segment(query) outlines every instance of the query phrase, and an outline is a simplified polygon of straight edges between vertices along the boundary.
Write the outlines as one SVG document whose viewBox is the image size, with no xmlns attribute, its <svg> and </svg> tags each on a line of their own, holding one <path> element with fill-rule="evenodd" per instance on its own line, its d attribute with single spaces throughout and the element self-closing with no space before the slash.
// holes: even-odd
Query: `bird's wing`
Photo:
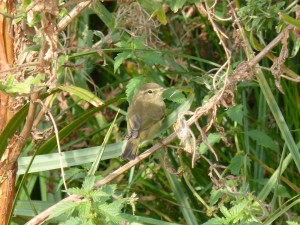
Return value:
<svg viewBox="0 0 300 225">
<path fill-rule="evenodd" d="M 136 114 L 132 115 L 130 119 L 127 121 L 127 125 L 128 133 L 126 136 L 127 139 L 132 138 L 137 138 L 139 133 L 140 128 L 142 123 L 142 119 L 140 115 L 139 114 Z"/>
</svg>

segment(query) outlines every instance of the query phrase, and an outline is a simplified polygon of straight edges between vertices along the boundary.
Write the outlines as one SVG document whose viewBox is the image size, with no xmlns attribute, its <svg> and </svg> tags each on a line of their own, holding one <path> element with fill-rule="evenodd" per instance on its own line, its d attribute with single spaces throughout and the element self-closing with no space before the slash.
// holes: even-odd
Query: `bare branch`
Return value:
<svg viewBox="0 0 300 225">
<path fill-rule="evenodd" d="M 92 2 L 91 0 L 90 0 L 79 3 L 75 8 L 74 8 L 58 23 L 57 28 L 58 33 L 59 33 L 65 28 L 73 21 L 75 17 L 79 15 L 80 12 Z"/>
</svg>

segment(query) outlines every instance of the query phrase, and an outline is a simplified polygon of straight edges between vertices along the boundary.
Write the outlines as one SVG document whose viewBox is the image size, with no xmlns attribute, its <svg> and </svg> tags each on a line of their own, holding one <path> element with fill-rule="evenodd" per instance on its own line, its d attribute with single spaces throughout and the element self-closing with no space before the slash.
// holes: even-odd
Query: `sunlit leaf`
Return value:
<svg viewBox="0 0 300 225">
<path fill-rule="evenodd" d="M 130 104 L 131 103 L 133 96 L 136 92 L 142 85 L 145 81 L 145 77 L 143 76 L 137 76 L 139 77 L 135 77 L 130 80 L 126 87 L 126 92 L 127 100 Z"/>
<path fill-rule="evenodd" d="M 164 90 L 163 96 L 167 99 L 174 102 L 181 103 L 185 101 L 186 99 L 185 95 L 176 88 L 174 87 L 170 88 L 168 88 L 165 92 Z"/>
<path fill-rule="evenodd" d="M 67 86 L 61 86 L 57 88 L 64 91 L 65 91 L 80 98 L 80 99 L 84 100 L 88 102 L 94 106 L 96 107 L 102 105 L 103 103 L 103 101 L 91 92 L 90 91 L 83 88 L 78 87 L 71 85 Z"/>
</svg>

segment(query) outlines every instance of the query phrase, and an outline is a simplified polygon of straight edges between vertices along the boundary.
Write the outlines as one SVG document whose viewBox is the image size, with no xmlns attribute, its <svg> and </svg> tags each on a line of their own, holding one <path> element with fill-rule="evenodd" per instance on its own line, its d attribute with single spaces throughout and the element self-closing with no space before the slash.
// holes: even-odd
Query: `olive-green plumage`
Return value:
<svg viewBox="0 0 300 225">
<path fill-rule="evenodd" d="M 159 85 L 155 83 L 146 83 L 136 92 L 128 109 L 127 116 L 127 136 L 126 134 L 127 143 L 124 151 L 121 157 L 122 160 L 126 159 L 133 160 L 136 156 L 139 144 L 143 141 L 152 138 L 158 130 L 160 126 L 160 122 L 165 113 L 165 104 L 162 95 L 164 88 Z"/>
</svg>

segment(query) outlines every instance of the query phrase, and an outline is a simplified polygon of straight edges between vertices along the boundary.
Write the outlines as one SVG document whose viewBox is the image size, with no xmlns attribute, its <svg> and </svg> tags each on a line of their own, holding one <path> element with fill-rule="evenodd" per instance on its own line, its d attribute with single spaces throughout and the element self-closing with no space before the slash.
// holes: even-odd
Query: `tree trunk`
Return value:
<svg viewBox="0 0 300 225">
<path fill-rule="evenodd" d="M 0 0 L 0 12 L 6 12 L 7 15 L 1 14 L 0 15 L 0 80 L 5 83 L 8 73 L 5 73 L 5 71 L 12 67 L 14 59 L 14 41 L 12 37 L 13 34 L 11 24 L 12 18 L 11 16 L 14 9 L 14 1 L 10 0 L 4 1 L 5 0 Z M 9 154 L 12 153 L 8 151 L 8 147 L 5 152 L 1 157 L 0 164 L 0 225 L 4 225 L 8 224 L 8 221 L 11 210 L 14 197 L 14 191 L 17 168 L 16 160 L 14 163 L 13 161 L 9 162 Z M 11 110 L 11 104 L 12 102 L 9 96 L 5 93 L 0 91 L 0 133 L 1 133 L 12 116 L 14 111 Z M 0 140 L 1 142 L 7 140 Z"/>
</svg>

